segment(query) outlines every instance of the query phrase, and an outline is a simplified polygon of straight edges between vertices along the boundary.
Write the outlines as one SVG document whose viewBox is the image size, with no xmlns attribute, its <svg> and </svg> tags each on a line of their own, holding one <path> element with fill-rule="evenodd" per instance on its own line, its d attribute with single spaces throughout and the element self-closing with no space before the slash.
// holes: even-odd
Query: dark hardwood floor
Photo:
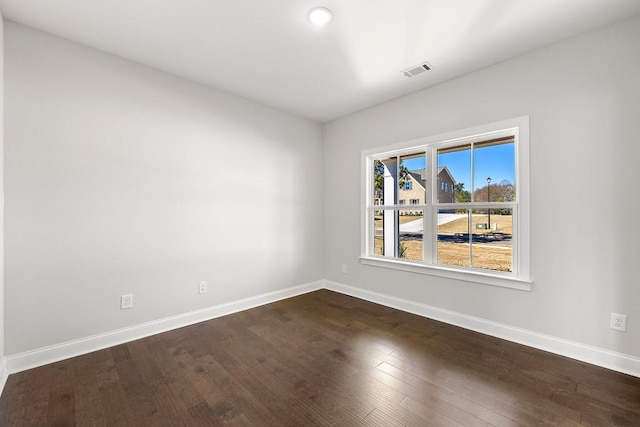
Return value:
<svg viewBox="0 0 640 427">
<path fill-rule="evenodd" d="M 0 399 L 0 426 L 101 426 L 154 425 L 349 426 L 353 425 L 408 426 L 617 425 L 640 426 L 640 379 L 328 291 L 323 290 L 11 375 Z"/>
</svg>

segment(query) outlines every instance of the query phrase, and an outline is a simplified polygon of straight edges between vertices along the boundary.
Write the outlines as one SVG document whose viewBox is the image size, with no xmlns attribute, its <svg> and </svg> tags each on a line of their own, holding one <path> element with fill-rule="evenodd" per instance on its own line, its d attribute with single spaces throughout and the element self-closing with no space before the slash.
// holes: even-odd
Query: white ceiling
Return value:
<svg viewBox="0 0 640 427">
<path fill-rule="evenodd" d="M 202 83 L 299 115 L 324 122 L 453 78 L 603 25 L 640 13 L 640 0 L 84 0 L 0 0 L 0 8 L 5 18 L 162 70 Z M 307 11 L 316 5 L 328 6 L 334 13 L 334 20 L 322 28 L 313 27 L 306 19 Z M 424 61 L 430 62 L 434 70 L 408 79 L 400 71 Z"/>
</svg>

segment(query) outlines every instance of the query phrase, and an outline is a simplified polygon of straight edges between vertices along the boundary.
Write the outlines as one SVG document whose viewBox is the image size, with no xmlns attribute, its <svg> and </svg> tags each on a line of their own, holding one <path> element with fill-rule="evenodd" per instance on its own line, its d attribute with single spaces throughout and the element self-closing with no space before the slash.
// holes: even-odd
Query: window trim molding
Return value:
<svg viewBox="0 0 640 427">
<path fill-rule="evenodd" d="M 485 284 L 525 290 L 530 290 L 532 281 L 530 267 L 530 216 L 529 115 L 429 136 L 362 151 L 361 158 L 361 249 L 360 262 L 363 264 L 437 276 Z M 476 140 L 506 133 L 515 132 L 517 143 L 515 153 L 516 171 L 515 179 L 518 187 L 517 198 L 518 215 L 513 225 L 517 232 L 512 243 L 517 254 L 514 260 L 514 274 L 503 275 L 499 272 L 485 271 L 420 262 L 405 261 L 398 258 L 373 256 L 369 254 L 373 226 L 368 223 L 370 194 L 373 194 L 372 181 L 368 176 L 373 159 L 388 156 L 400 156 L 418 151 L 434 145 L 442 146 L 462 143 L 466 140 Z M 433 203 L 433 195 L 428 188 L 426 196 Z M 431 158 L 429 166 L 433 167 L 435 159 Z M 434 224 L 428 224 L 430 231 Z"/>
<path fill-rule="evenodd" d="M 530 291 L 533 281 L 516 277 L 482 272 L 475 270 L 466 270 L 462 268 L 451 268 L 440 265 L 428 265 L 405 261 L 400 259 L 365 256 L 359 256 L 360 264 L 414 273 L 429 275 L 494 286 Z"/>
</svg>

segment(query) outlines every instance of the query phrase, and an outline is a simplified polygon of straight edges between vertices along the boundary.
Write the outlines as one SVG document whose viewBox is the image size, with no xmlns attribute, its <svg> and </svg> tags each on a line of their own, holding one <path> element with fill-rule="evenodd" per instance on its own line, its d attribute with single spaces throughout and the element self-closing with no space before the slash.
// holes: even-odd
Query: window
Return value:
<svg viewBox="0 0 640 427">
<path fill-rule="evenodd" d="M 399 204 L 402 205 L 404 205 L 406 202 L 406 200 L 402 199 L 400 201 L 399 199 Z"/>
<path fill-rule="evenodd" d="M 375 150 L 363 152 L 363 170 L 366 194 L 363 200 L 362 262 L 366 264 L 469 280 L 488 284 L 529 289 L 529 218 L 528 117 L 515 119 Z M 404 200 L 398 201 L 398 189 L 405 189 L 408 176 L 419 171 L 425 185 L 424 198 L 409 200 L 412 209 L 402 208 Z M 376 195 L 382 195 L 382 203 L 376 204 Z"/>
<path fill-rule="evenodd" d="M 406 191 L 412 190 L 412 182 L 410 180 L 406 180 L 404 183 L 404 190 L 408 190 Z"/>
</svg>

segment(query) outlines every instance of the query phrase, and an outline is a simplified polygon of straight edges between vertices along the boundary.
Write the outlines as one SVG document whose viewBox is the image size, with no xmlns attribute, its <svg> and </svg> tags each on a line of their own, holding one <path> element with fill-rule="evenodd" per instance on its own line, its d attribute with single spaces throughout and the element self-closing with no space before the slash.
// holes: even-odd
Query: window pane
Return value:
<svg viewBox="0 0 640 427">
<path fill-rule="evenodd" d="M 467 267 L 471 267 L 470 255 L 469 234 L 469 210 L 464 210 L 452 211 L 452 210 L 438 210 L 438 229 L 437 252 L 437 262 L 441 264 Z"/>
<path fill-rule="evenodd" d="M 373 250 L 373 254 L 379 256 L 404 258 L 410 260 L 421 261 L 423 258 L 423 209 L 402 209 L 400 210 L 374 210 L 372 216 L 374 233 Z"/>
<path fill-rule="evenodd" d="M 399 159 L 400 164 L 399 171 L 399 181 L 398 188 L 399 190 L 398 199 L 413 200 L 417 200 L 417 202 L 412 204 L 425 204 L 426 174 L 426 158 L 424 152 L 415 154 L 402 156 Z"/>
<path fill-rule="evenodd" d="M 373 216 L 374 240 L 373 244 L 374 255 L 389 257 L 395 257 L 398 250 L 398 238 L 397 233 L 399 225 L 399 216 L 397 210 L 389 209 L 383 210 L 375 210 Z"/>
<path fill-rule="evenodd" d="M 471 144 L 456 146 L 438 150 L 437 197 L 438 203 L 462 203 L 471 201 Z"/>
<path fill-rule="evenodd" d="M 423 210 L 419 209 L 410 210 L 408 209 L 399 210 L 399 230 L 398 257 L 411 260 L 423 261 Z"/>
<path fill-rule="evenodd" d="M 384 231 L 383 210 L 375 210 L 372 217 L 374 224 L 374 246 L 373 251 L 374 255 L 384 256 Z"/>
<path fill-rule="evenodd" d="M 393 158 L 382 160 L 374 160 L 373 165 L 373 182 L 374 184 L 373 205 L 384 205 L 385 201 L 389 204 L 394 204 L 394 200 L 386 200 L 385 199 L 385 185 L 389 186 L 389 182 L 394 182 L 395 179 L 391 177 L 395 174 L 395 165 L 396 159 Z M 387 191 L 387 197 L 389 197 L 389 191 Z"/>
<path fill-rule="evenodd" d="M 512 209 L 475 210 L 472 219 L 473 234 L 472 257 L 472 267 L 498 271 L 504 271 L 511 272 L 513 267 L 512 234 L 513 226 L 512 213 Z"/>
<path fill-rule="evenodd" d="M 515 201 L 516 196 L 515 191 L 515 147 L 513 139 L 505 140 L 491 141 L 474 144 L 473 159 L 474 157 L 474 202 L 506 202 Z"/>
</svg>

